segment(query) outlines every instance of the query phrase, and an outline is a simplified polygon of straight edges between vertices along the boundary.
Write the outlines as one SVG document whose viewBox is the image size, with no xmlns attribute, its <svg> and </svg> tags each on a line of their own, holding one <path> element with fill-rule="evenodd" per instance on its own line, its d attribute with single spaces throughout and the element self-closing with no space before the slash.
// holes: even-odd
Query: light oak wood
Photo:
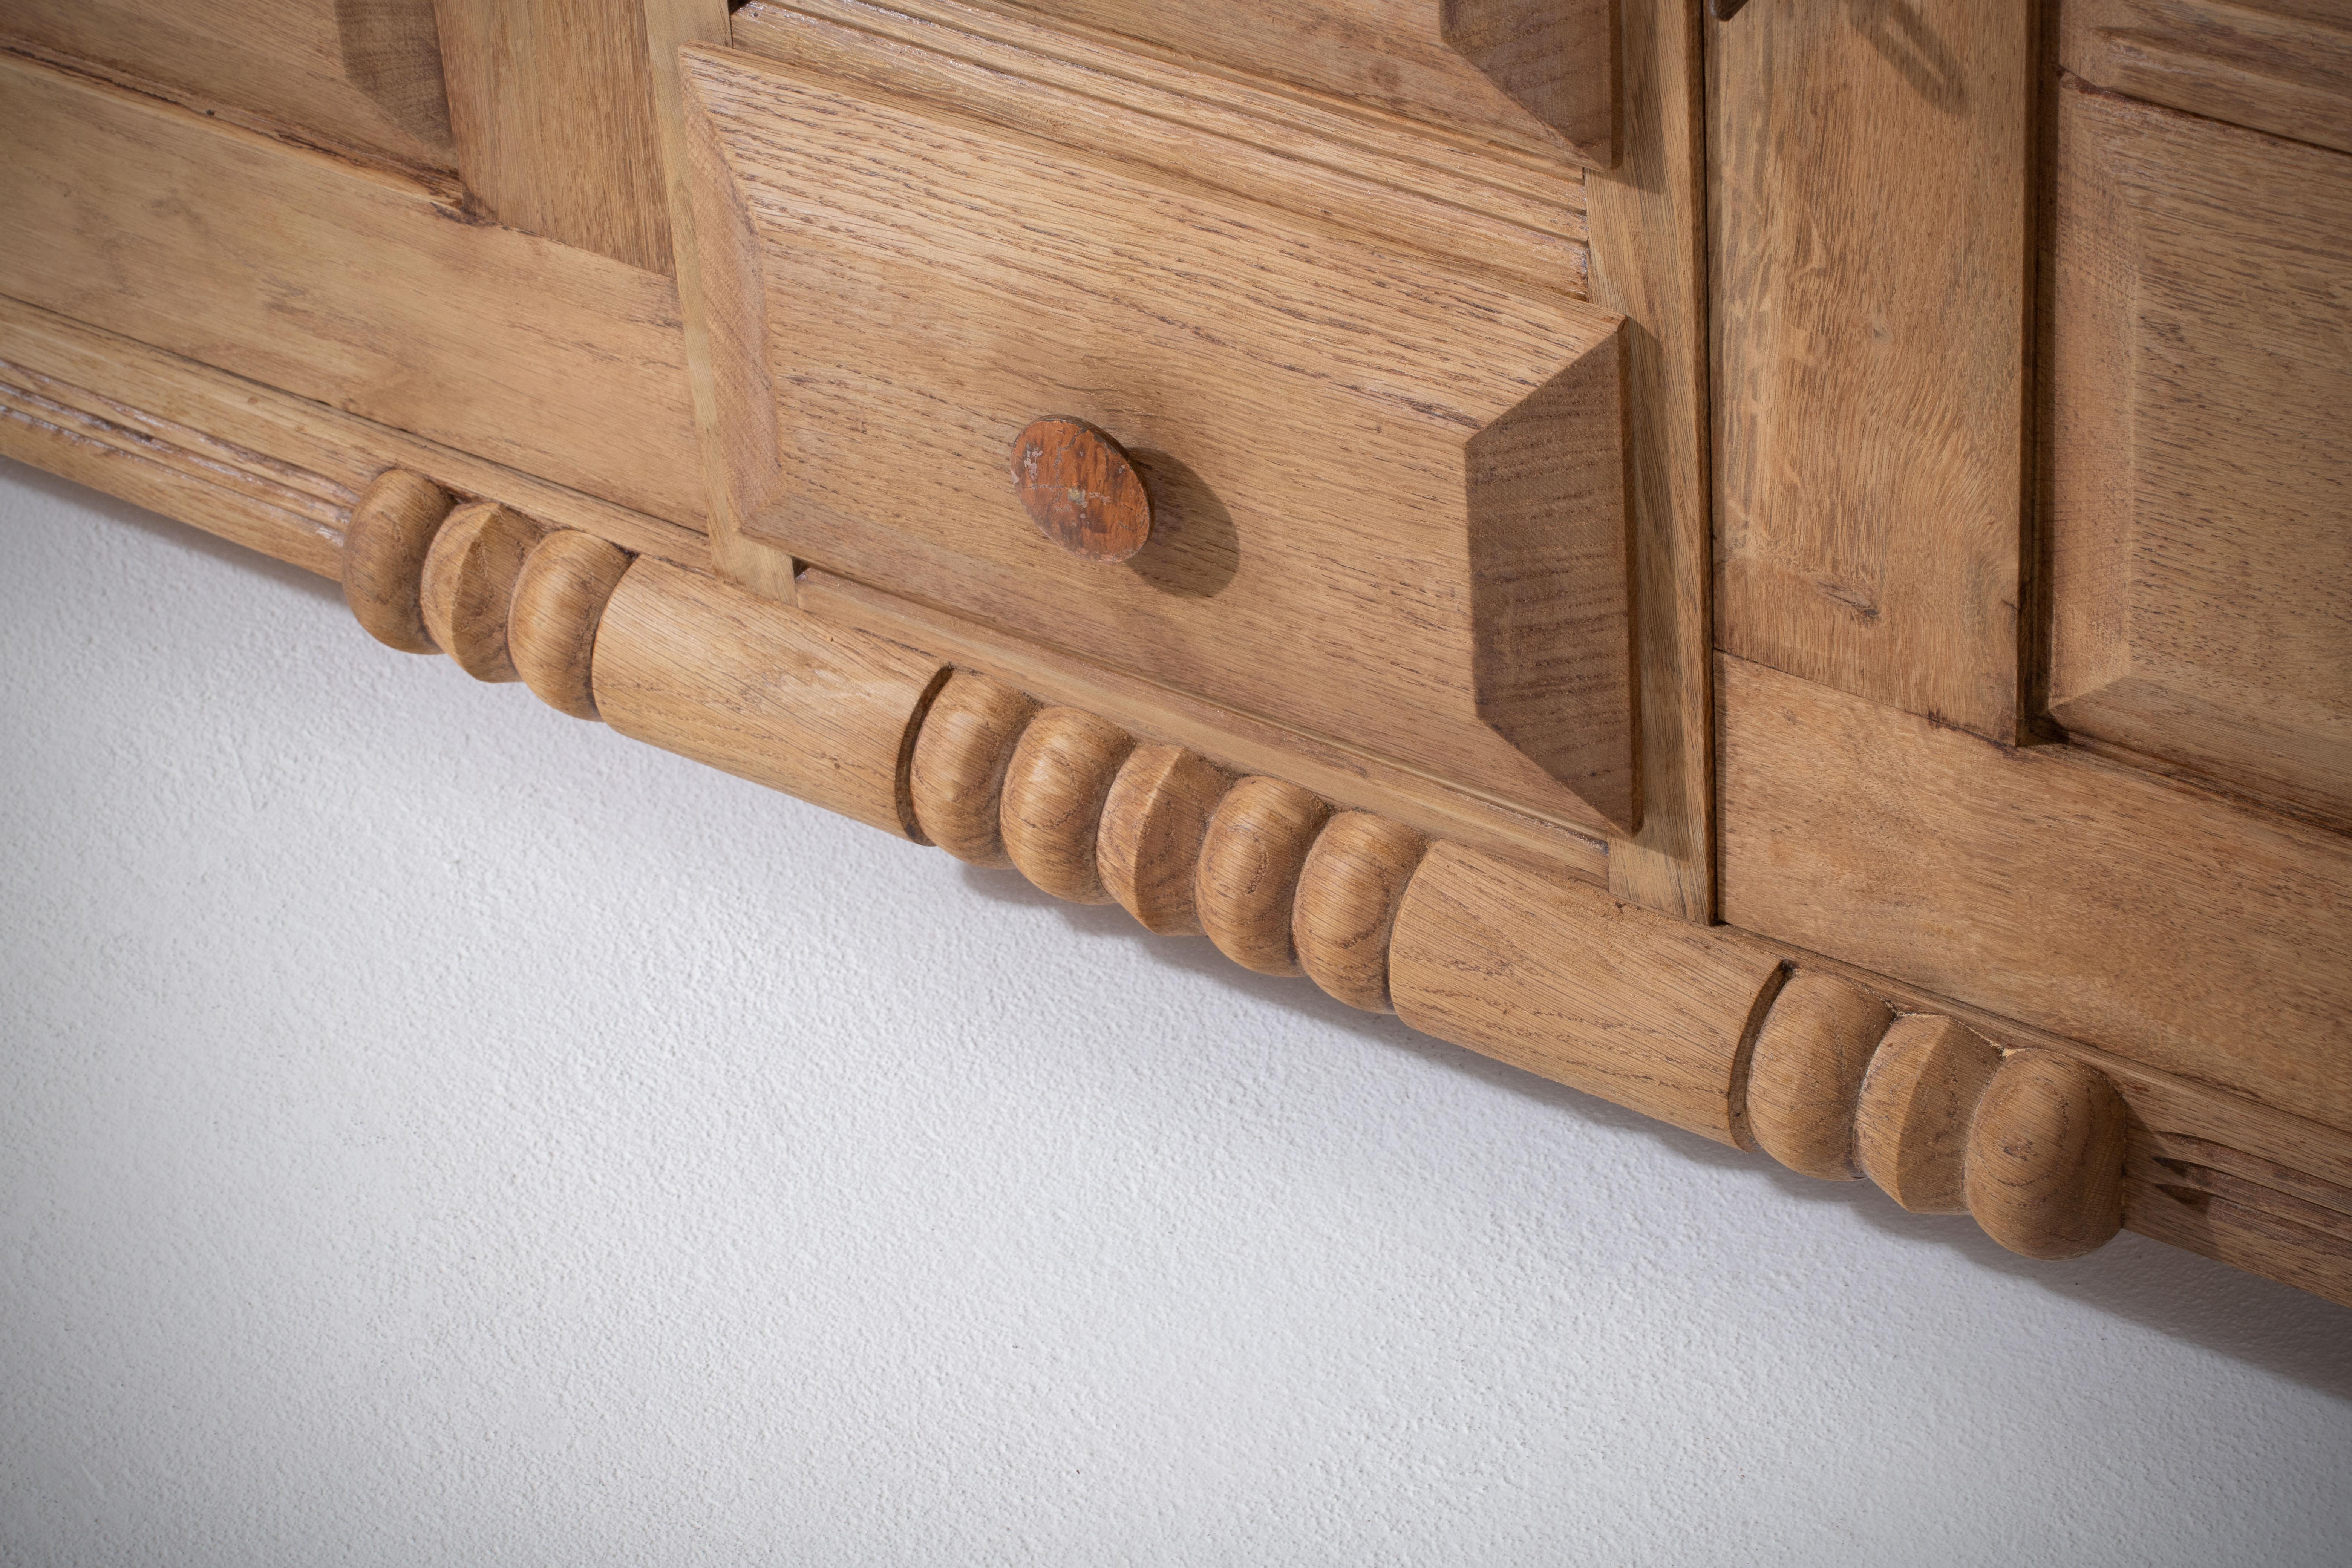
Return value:
<svg viewBox="0 0 2352 1568">
<path fill-rule="evenodd" d="M 1182 55 L 1242 72 L 1263 73 L 1392 113 L 1459 128 L 1487 141 L 1607 167 L 1615 161 L 1616 59 L 1610 6 L 1604 0 L 1290 0 L 1279 5 L 1234 5 L 1223 0 L 1026 0 L 1026 8 L 1160 45 Z"/>
<path fill-rule="evenodd" d="M 1720 645 L 1728 653 L 2000 740 L 2018 738 L 2026 437 L 2025 354 L 2036 147 L 2030 108 L 2036 8 L 2027 0 L 1917 0 L 1914 3 L 1755 6 L 1712 32 L 1709 108 L 1711 253 L 1717 424 L 1716 457 Z"/>
<path fill-rule="evenodd" d="M 2080 1256 L 2105 1244 L 2121 1227 L 2123 1176 L 2127 1113 L 2123 1100 L 2105 1078 L 2071 1058 L 2031 1050 L 2009 1053 L 2001 1061 L 1976 1110 L 1969 1139 L 1965 1184 L 1969 1210 L 1994 1240 L 2024 1256 L 2053 1259 Z"/>
<path fill-rule="evenodd" d="M 761 299 L 712 341 L 748 349 L 769 314 L 781 322 L 757 362 L 723 379 L 743 387 L 733 503 L 740 530 L 788 552 L 1229 705 L 1427 768 L 1523 807 L 1597 825 L 1632 822 L 1636 763 L 1625 658 L 1628 618 L 1613 316 L 1384 248 L 1381 243 L 969 121 L 919 100 L 772 64 L 688 51 L 690 111 L 704 118 L 725 186 L 702 204 L 705 273 L 730 223 L 760 282 L 705 280 L 706 296 Z M 1164 538 L 1124 573 L 1102 574 L 1045 545 L 1001 480 L 1002 452 L 1041 407 L 1118 431 L 1145 477 Z M 1535 760 L 1487 728 L 1479 706 L 1515 711 L 1534 684 L 1497 682 L 1480 644 L 1509 646 L 1516 668 L 1579 672 L 1543 689 L 1557 724 Z M 1562 574 L 1538 617 L 1523 596 L 1472 593 L 1482 562 L 1499 575 L 1538 569 Z M 1489 428 L 1505 454 L 1483 467 L 1469 448 Z M 1450 324 L 1465 310 L 1492 322 L 1473 339 Z"/>
<path fill-rule="evenodd" d="M 1148 931 L 1160 935 L 1195 935 L 1204 931 L 1194 892 L 1196 872 L 1210 820 L 1232 779 L 1189 750 L 1167 746 L 1138 746 L 1123 763 L 1105 799 L 1097 838 L 1097 869 L 1106 890 Z"/>
<path fill-rule="evenodd" d="M 1292 942 L 1302 970 L 1328 994 L 1355 1007 L 1380 1013 L 1397 1012 L 1390 980 L 1391 944 L 1401 905 L 1430 845 L 1423 836 L 1403 825 L 1366 813 L 1348 812 L 1332 816 L 1316 837 L 1297 878 L 1293 903 Z"/>
<path fill-rule="evenodd" d="M 1736 1113 L 1747 1048 L 1784 975 L 1780 961 L 1715 931 L 1622 904 L 1599 889 L 1523 869 L 1451 845 L 1439 844 L 1422 861 L 1397 914 L 1387 973 L 1400 1016 L 1419 1029 L 1736 1147 L 1747 1141 Z"/>
<path fill-rule="evenodd" d="M 2083 1062 L 2114 1085 L 2130 1111 L 2123 1195 L 2126 1227 L 2225 1262 L 2278 1278 L 2352 1306 L 2352 1252 L 2336 1260 L 2293 1203 L 2309 1203 L 2352 1216 L 2352 1134 L 2125 1059 L 2116 1055 L 1833 958 L 1736 932 L 1763 952 L 1794 961 L 1803 972 L 1833 973 L 1862 991 L 1886 998 L 1901 1011 L 1947 1016 L 2005 1050 L 2041 1050 Z M 2224 1202 L 2210 1188 L 2226 1179 L 2236 1195 Z"/>
<path fill-rule="evenodd" d="M 1002 793 L 1002 834 L 1010 860 L 1035 885 L 1056 897 L 1078 903 L 1107 904 L 1115 901 L 1103 882 L 1098 858 L 1098 836 L 1104 806 L 1116 776 L 1136 744 L 1133 737 L 1120 728 L 1082 710 L 1051 706 L 1035 714 L 1023 731 L 1008 767 Z"/>
<path fill-rule="evenodd" d="M 1040 705 L 1024 692 L 972 670 L 958 669 L 933 701 L 917 740 L 910 770 L 910 801 L 928 839 L 961 860 L 983 867 L 1010 868 L 1013 863 L 1004 846 L 1000 817 L 1007 769 L 1023 733 Z"/>
<path fill-rule="evenodd" d="M 1240 780 L 1218 803 L 1201 846 L 1194 896 L 1196 910 L 1206 934 L 1225 956 L 1257 973 L 1277 975 L 1304 975 L 1293 933 L 1295 900 L 1301 873 L 1320 831 L 1332 816 L 1330 805 L 1307 790 L 1279 779 L 1258 775 Z"/>
<path fill-rule="evenodd" d="M 2352 158 L 2069 87 L 2060 89 L 2053 329 L 2051 713 L 2069 730 L 2341 821 L 2352 818 L 2352 338 L 2345 332 L 2345 301 L 2352 297 Z"/>
<path fill-rule="evenodd" d="M 419 475 L 457 495 L 501 499 L 529 515 L 693 569 L 708 565 L 709 551 L 698 533 L 524 473 L 225 373 L 0 296 L 0 450 L 331 579 L 341 581 L 347 516 L 364 490 L 390 468 Z"/>
<path fill-rule="evenodd" d="M 884 89 L 915 87 L 971 118 L 1020 132 L 1049 121 L 1057 139 L 1081 145 L 1111 145 L 1121 158 L 1257 201 L 1295 202 L 1305 165 L 1320 211 L 1345 224 L 1546 288 L 1583 295 L 1587 270 L 1584 171 L 1545 156 L 1514 159 L 1487 144 L 1289 91 L 1260 79 L 1204 74 L 1194 60 L 1139 52 L 1131 40 L 1115 40 L 1055 21 L 951 0 L 801 0 L 790 6 L 751 4 L 734 14 L 731 36 L 736 47 Z M 1134 135 L 1135 122 L 1149 122 L 1150 137 Z"/>
<path fill-rule="evenodd" d="M 395 467 L 378 476 L 352 508 L 343 534 L 341 574 L 346 604 L 364 629 L 384 645 L 410 653 L 431 654 L 440 650 L 426 626 L 418 587 L 433 540 L 456 504 L 446 490 L 427 478 Z"/>
<path fill-rule="evenodd" d="M 542 525 L 494 501 L 475 501 L 452 511 L 436 533 L 424 563 L 418 592 L 424 621 L 432 642 L 478 680 L 506 683 L 522 679 L 510 655 L 508 632 L 514 589 L 526 558 L 547 534 Z"/>
<path fill-rule="evenodd" d="M 1742 660 L 1724 659 L 1720 672 L 1724 917 L 1734 924 L 2326 1123 L 2352 1128 L 2352 1065 L 2342 1051 L 2343 1021 L 2352 1015 L 2352 844 L 2335 835 L 2058 746 L 2011 751 Z"/>
<path fill-rule="evenodd" d="M 2352 5 L 2344 0 L 2066 0 L 2058 6 L 2060 64 L 2096 86 L 2198 115 L 2352 153 Z"/>
<path fill-rule="evenodd" d="M 453 140 L 466 186 L 505 225 L 659 273 L 671 270 L 668 216 L 654 117 L 656 110 L 643 0 L 436 0 Z"/>
<path fill-rule="evenodd" d="M 1623 163 L 1590 180 L 1587 214 L 1596 247 L 1591 291 L 1594 303 L 1624 313 L 1628 507 L 1632 526 L 1643 816 L 1639 834 L 1613 836 L 1608 868 L 1609 888 L 1620 899 L 1699 922 L 1714 919 L 1713 646 L 1705 155 L 1699 18 L 1685 0 L 1619 0 L 1627 110 Z"/>
<path fill-rule="evenodd" d="M 699 525 L 701 504 L 693 451 L 675 293 L 668 281 L 607 258 L 462 217 L 426 187 L 13 58 L 0 57 L 0 293 L 666 521 Z"/>
<path fill-rule="evenodd" d="M 263 128 L 427 169 L 453 170 L 456 161 L 444 89 L 433 0 L 12 0 L 0 17 L 0 42 L 40 49 L 115 79 Z"/>
<path fill-rule="evenodd" d="M 1746 1083 L 1745 1108 L 1749 1131 L 1757 1145 L 1784 1165 L 1820 1179 L 1853 1180 L 1863 1175 L 1856 1151 L 1855 1123 L 1861 1089 L 1873 1057 L 1895 1019 L 1887 1003 L 1840 976 L 1801 968 L 1783 984 L 1757 1036 Z"/>
<path fill-rule="evenodd" d="M 1895 1020 L 1874 1054 L 1860 1090 L 1854 1127 L 1857 1163 L 1875 1184 L 1904 1208 L 1918 1213 L 1953 1214 L 1969 1212 L 1967 1174 L 1970 1131 L 1978 1108 L 2002 1062 L 2000 1049 L 1948 1016 L 1913 1015 Z"/>
<path fill-rule="evenodd" d="M 1121 722 L 1142 740 L 1190 747 L 1236 774 L 1278 773 L 1344 807 L 1371 811 L 1491 853 L 1599 883 L 1609 880 L 1609 847 L 1586 834 L 1454 788 L 1441 779 L 1239 712 L 1200 701 L 1101 663 L 1062 655 L 972 621 L 812 567 L 799 580 L 799 603 L 813 613 L 938 655 L 1057 702 L 1119 715 Z"/>
<path fill-rule="evenodd" d="M 577 531 L 559 530 L 548 533 L 527 555 L 513 585 L 508 626 L 509 654 L 521 681 L 544 702 L 571 716 L 592 721 L 599 718 L 593 686 L 593 650 L 604 607 L 634 558 L 604 540 Z"/>
<path fill-rule="evenodd" d="M 602 718 L 614 731 L 918 842 L 923 842 L 906 788 L 914 734 L 945 670 L 935 661 L 876 638 L 839 628 L 709 577 L 642 557 L 630 567 L 604 608 L 594 647 L 593 696 Z"/>
</svg>

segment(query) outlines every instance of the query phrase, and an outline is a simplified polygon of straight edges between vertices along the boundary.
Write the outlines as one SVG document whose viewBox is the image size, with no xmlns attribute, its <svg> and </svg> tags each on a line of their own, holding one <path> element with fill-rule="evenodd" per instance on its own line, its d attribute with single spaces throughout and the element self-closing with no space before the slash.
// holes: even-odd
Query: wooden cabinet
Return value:
<svg viewBox="0 0 2352 1568">
<path fill-rule="evenodd" d="M 1882 0 L 1701 9 L 1696 0 L 493 0 L 109 2 L 10 11 L 0 64 L 0 447 L 341 578 L 362 626 L 613 727 L 1139 921 L 1818 1177 L 1871 1181 L 1908 1208 L 1967 1212 L 2014 1251 L 2071 1256 L 2126 1226 L 2352 1301 L 2352 472 L 2342 435 L 2352 409 L 2352 11 L 2338 0 Z"/>
</svg>

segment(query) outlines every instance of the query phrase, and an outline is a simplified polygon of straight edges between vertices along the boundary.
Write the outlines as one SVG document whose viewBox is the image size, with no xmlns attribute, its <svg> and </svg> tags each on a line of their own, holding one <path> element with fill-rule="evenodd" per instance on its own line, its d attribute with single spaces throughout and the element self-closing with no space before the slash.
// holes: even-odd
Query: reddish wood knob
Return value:
<svg viewBox="0 0 2352 1568">
<path fill-rule="evenodd" d="M 1084 421 L 1066 416 L 1049 416 L 1031 423 L 1013 443 L 1010 466 L 1016 490 L 1043 535 L 1073 553 L 1094 562 L 1117 563 L 1133 556 L 1149 541 L 1152 510 L 1146 489 L 1121 446 L 1108 434 Z"/>
</svg>

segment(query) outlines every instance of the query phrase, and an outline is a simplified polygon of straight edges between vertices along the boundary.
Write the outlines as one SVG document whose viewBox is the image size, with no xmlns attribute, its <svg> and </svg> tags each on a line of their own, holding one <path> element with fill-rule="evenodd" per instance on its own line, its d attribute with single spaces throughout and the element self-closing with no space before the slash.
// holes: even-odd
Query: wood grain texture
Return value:
<svg viewBox="0 0 2352 1568">
<path fill-rule="evenodd" d="M 1009 461 L 1011 481 L 1033 521 L 1047 540 L 1084 560 L 1111 564 L 1127 560 L 1144 548 L 1151 537 L 1151 499 L 1125 451 L 1112 436 L 1081 420 L 1050 416 L 1032 422 L 1014 437 Z"/>
<path fill-rule="evenodd" d="M 12 0 L 0 20 L 0 44 L 26 44 L 83 62 L 114 79 L 290 131 L 310 140 L 429 169 L 453 170 L 456 160 L 443 85 L 433 0 L 319 0 L 296 5 L 266 0 Z"/>
<path fill-rule="evenodd" d="M 2352 153 L 2352 4 L 2345 0 L 2067 0 L 2058 7 L 2060 64 L 2096 86 L 2204 117 Z"/>
<path fill-rule="evenodd" d="M 548 533 L 527 555 L 513 585 L 508 627 L 509 655 L 521 680 L 542 701 L 572 717 L 598 720 L 593 684 L 593 648 L 604 609 L 633 560 L 627 552 L 604 540 L 577 531 L 559 530 Z"/>
<path fill-rule="evenodd" d="M 1970 1211 L 1966 1182 L 1971 1127 L 1977 1109 L 2003 1059 L 1998 1047 L 1948 1016 L 1911 1014 L 1895 1021 L 1873 1058 L 1860 1092 L 1854 1126 L 1856 1158 L 1864 1173 L 1904 1208 L 1917 1213 L 1954 1214 Z"/>
<path fill-rule="evenodd" d="M 2018 738 L 2026 405 L 2025 353 L 2036 150 L 2031 105 L 2035 7 L 2026 0 L 1855 0 L 1855 4 L 1756 6 L 1713 32 L 1709 103 L 1711 251 L 1718 424 L 1715 457 L 1720 646 L 1732 654 L 1999 740 Z"/>
<path fill-rule="evenodd" d="M 522 679 L 510 655 L 508 633 L 514 588 L 527 557 L 547 534 L 543 525 L 495 501 L 475 501 L 453 510 L 436 532 L 425 562 L 418 592 L 424 620 L 430 640 L 477 680 L 509 683 Z"/>
<path fill-rule="evenodd" d="M 1293 933 L 1295 899 L 1305 863 L 1333 808 L 1314 794 L 1279 779 L 1258 774 L 1240 781 L 1220 800 L 1204 836 L 1198 862 L 1194 902 L 1203 931 L 1225 956 L 1256 973 L 1277 975 L 1304 975 Z"/>
<path fill-rule="evenodd" d="M 972 118 L 1018 132 L 1048 123 L 1056 141 L 1107 149 L 1126 160 L 1255 200 L 1295 203 L 1303 167 L 1310 171 L 1318 210 L 1352 228 L 1395 237 L 1441 255 L 1581 297 L 1586 275 L 1584 171 L 1545 155 L 1514 157 L 1490 144 L 1295 92 L 1263 79 L 1204 73 L 1198 61 L 1154 52 L 1053 19 L 950 0 L 799 0 L 789 6 L 752 3 L 734 14 L 731 38 L 738 48 L 879 87 L 913 87 Z"/>
<path fill-rule="evenodd" d="M 1624 392 L 1622 339 L 1612 337 L 1470 439 L 1465 451 L 1473 700 L 1480 719 L 1588 805 L 1618 835 L 1637 831 L 1642 817 L 1641 763 L 1635 686 L 1631 542 L 1625 503 Z"/>
<path fill-rule="evenodd" d="M 1097 837 L 1097 867 L 1105 889 L 1150 932 L 1161 935 L 1201 935 L 1203 930 L 1193 892 L 1202 844 L 1211 817 L 1232 780 L 1221 771 L 1183 748 L 1143 744 L 1136 748 L 1122 765 L 1105 799 Z"/>
<path fill-rule="evenodd" d="M 1737 1109 L 1747 1047 L 1783 975 L 1780 961 L 1727 935 L 1619 902 L 1599 889 L 1528 871 L 1448 844 L 1433 847 L 1412 880 L 1396 920 L 1387 971 L 1399 1016 L 1414 1027 L 1735 1147 L 1746 1142 Z"/>
<path fill-rule="evenodd" d="M 600 257 L 465 218 L 426 188 L 15 58 L 0 58 L 0 293 L 641 512 L 698 527 L 702 493 L 689 455 L 692 438 L 674 292 L 667 281 Z"/>
<path fill-rule="evenodd" d="M 362 627 L 380 642 L 401 651 L 429 655 L 440 650 L 425 623 L 419 586 L 433 541 L 456 502 L 439 484 L 410 470 L 392 467 L 377 476 L 352 508 L 343 534 L 341 576 L 346 604 Z"/>
<path fill-rule="evenodd" d="M 671 271 L 667 203 L 663 180 L 643 0 L 436 0 L 451 132 L 459 171 L 468 189 L 507 226 L 599 253 L 647 271 Z"/>
<path fill-rule="evenodd" d="M 1714 919 L 1713 648 L 1705 154 L 1699 18 L 1682 0 L 1620 0 L 1624 79 L 1624 157 L 1619 169 L 1590 178 L 1588 215 L 1593 246 L 1592 300 L 1627 317 L 1622 350 L 1626 382 L 1628 510 L 1632 529 L 1643 811 L 1639 834 L 1612 836 L 1608 884 L 1620 899 L 1703 923 Z"/>
<path fill-rule="evenodd" d="M 1965 1183 L 1968 1209 L 1990 1236 L 2011 1251 L 2050 1260 L 2081 1256 L 2105 1244 L 2121 1228 L 2127 1114 L 2124 1101 L 2105 1078 L 2076 1059 L 2027 1049 L 2005 1056 L 1978 1106 L 1969 1133 Z"/>
<path fill-rule="evenodd" d="M 825 618 L 929 651 L 1054 701 L 1119 715 L 1121 722 L 1143 740 L 1191 747 L 1234 773 L 1277 773 L 1340 805 L 1390 816 L 1430 834 L 1595 883 L 1608 880 L 1609 847 L 1587 835 L 1453 787 L 1441 779 L 1234 710 L 1198 700 L 1098 662 L 1059 654 L 969 619 L 813 567 L 799 581 L 801 605 Z"/>
<path fill-rule="evenodd" d="M 835 626 L 709 577 L 642 557 L 631 566 L 604 608 L 594 648 L 594 700 L 604 721 L 616 731 L 921 843 L 905 785 L 915 731 L 943 669 L 937 662 L 883 641 Z"/>
<path fill-rule="evenodd" d="M 1326 993 L 1355 1007 L 1380 1013 L 1397 1012 L 1390 981 L 1391 941 L 1402 902 L 1430 844 L 1423 836 L 1400 823 L 1362 812 L 1347 812 L 1332 816 L 1314 840 L 1297 879 L 1293 903 L 1292 942 L 1302 970 Z"/>
<path fill-rule="evenodd" d="M 771 64 L 688 50 L 688 96 L 723 163 L 702 242 L 733 220 L 749 226 L 767 314 L 793 327 L 766 333 L 765 358 L 728 379 L 792 387 L 789 399 L 745 395 L 734 506 L 740 529 L 792 555 L 913 595 L 1226 705 L 1381 753 L 1547 816 L 1605 826 L 1607 816 L 1478 719 L 1467 538 L 1479 498 L 1465 474 L 1467 445 L 1590 353 L 1608 353 L 1616 318 L 1288 215 L 963 119 L 928 102 Z M 1040 541 L 1002 479 L 1003 452 L 1039 409 L 1055 409 L 1118 433 L 1153 494 L 1157 543 L 1125 572 L 1104 574 Z M 1563 473 L 1585 476 L 1617 452 L 1619 419 L 1582 396 L 1537 403 Z M 1562 584 L 1580 602 L 1546 632 L 1623 612 L 1605 579 Z M 1568 479 L 1594 510 L 1590 537 L 1615 539 L 1622 487 Z M 747 310 L 726 340 L 749 350 L 761 321 Z"/>
<path fill-rule="evenodd" d="M 628 550 L 693 568 L 708 563 L 702 535 L 527 474 L 227 374 L 5 297 L 0 297 L 0 450 L 331 579 L 341 580 L 347 515 L 366 488 L 391 467 L 419 474 L 457 495 L 498 498 L 552 524 L 591 531 Z"/>
<path fill-rule="evenodd" d="M 1583 0 L 1291 0 L 1280 5 L 1231 5 L 1220 0 L 1026 0 L 1025 8 L 1152 43 L 1216 67 L 1270 76 L 1381 110 L 1466 132 L 1481 140 L 1605 167 L 1614 162 L 1615 44 L 1607 4 Z"/>
<path fill-rule="evenodd" d="M 1782 985 L 1756 1037 L 1746 1086 L 1747 1118 L 1756 1144 L 1785 1166 L 1821 1179 L 1854 1180 L 1863 1175 L 1856 1151 L 1855 1121 L 1861 1089 L 1874 1055 L 1895 1019 L 1887 1003 L 1851 982 L 1822 971 L 1800 969 Z"/>
<path fill-rule="evenodd" d="M 2337 1128 L 2352 1127 L 2352 1068 L 2342 1049 L 2343 1021 L 2352 1015 L 2352 845 L 2336 836 L 2063 748 L 2006 749 L 1741 660 L 1721 666 L 1724 915 L 1732 923 Z"/>
<path fill-rule="evenodd" d="M 2352 158 L 2066 86 L 2059 89 L 2052 353 L 2050 711 L 2066 729 L 2341 821 L 2352 817 L 2352 342 L 2344 303 L 2352 297 Z"/>
<path fill-rule="evenodd" d="M 1051 706 L 1037 713 L 1024 730 L 1007 770 L 1002 795 L 1002 834 L 1007 856 L 1032 883 L 1056 897 L 1078 903 L 1108 904 L 1114 900 L 1103 883 L 1098 858 L 1098 836 L 1104 806 L 1115 778 L 1135 745 L 1134 738 L 1120 728 L 1082 710 Z"/>
<path fill-rule="evenodd" d="M 1013 864 L 1003 842 L 1001 821 L 1003 792 L 1008 767 L 1023 732 L 1040 705 L 1026 693 L 972 670 L 959 668 L 934 700 L 916 742 L 910 770 L 910 801 L 928 839 L 958 858 L 982 867 L 1009 868 Z"/>
</svg>

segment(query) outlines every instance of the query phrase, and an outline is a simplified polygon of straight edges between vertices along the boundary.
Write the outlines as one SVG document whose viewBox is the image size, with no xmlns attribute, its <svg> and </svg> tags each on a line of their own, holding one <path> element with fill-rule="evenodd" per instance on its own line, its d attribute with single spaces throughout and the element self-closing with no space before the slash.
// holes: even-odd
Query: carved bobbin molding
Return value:
<svg viewBox="0 0 2352 1568">
<path fill-rule="evenodd" d="M 479 679 L 523 679 L 555 706 L 990 867 L 1010 864 L 1058 898 L 1123 905 L 1149 931 L 1207 934 L 1236 961 L 1266 973 L 1303 973 L 1351 1006 L 1397 1013 L 1415 1027 L 1823 1179 L 1869 1178 L 1909 1209 L 1969 1213 L 2001 1246 L 2037 1258 L 2066 1258 L 2101 1246 L 2121 1226 L 2127 1113 L 2115 1085 L 2083 1061 L 2043 1049 L 2002 1050 L 1950 1017 L 1896 1010 L 1843 976 L 1793 966 L 1763 942 L 1622 905 L 1598 888 L 1447 843 L 1372 813 L 1341 810 L 1280 778 L 1235 775 L 1182 747 L 1145 742 L 1090 711 L 1041 703 L 1003 683 L 566 530 L 552 530 L 488 500 L 454 506 L 436 488 L 387 474 L 353 511 L 346 556 L 354 612 L 394 646 L 414 647 L 416 626 Z"/>
</svg>

